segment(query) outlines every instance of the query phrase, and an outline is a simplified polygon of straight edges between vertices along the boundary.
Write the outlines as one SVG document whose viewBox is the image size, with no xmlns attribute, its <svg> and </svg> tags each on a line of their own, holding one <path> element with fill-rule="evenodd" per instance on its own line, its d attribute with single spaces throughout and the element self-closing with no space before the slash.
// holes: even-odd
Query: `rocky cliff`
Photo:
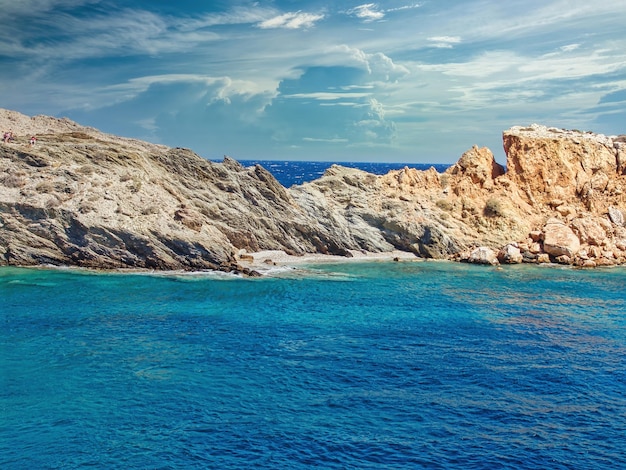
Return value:
<svg viewBox="0 0 626 470">
<path fill-rule="evenodd" d="M 623 139 L 536 126 L 510 129 L 504 135 L 508 171 L 496 163 L 489 149 L 472 148 L 444 173 L 406 168 L 381 176 L 333 165 L 320 180 L 284 189 L 269 172 L 259 166 L 245 168 L 229 157 L 218 163 L 208 161 L 185 149 L 174 149 L 110 135 L 61 119 L 39 116 L 31 118 L 12 111 L 0 110 L 0 130 L 12 130 L 16 140 L 0 144 L 0 265 L 70 265 L 99 268 L 216 269 L 254 274 L 246 265 L 247 253 L 278 249 L 294 255 L 317 253 L 351 256 L 355 251 L 379 252 L 406 251 L 421 257 L 451 259 L 485 263 L 510 262 L 554 262 L 590 266 L 626 263 L 626 229 L 624 225 L 626 148 Z M 28 140 L 35 133 L 38 139 L 34 147 Z"/>
</svg>

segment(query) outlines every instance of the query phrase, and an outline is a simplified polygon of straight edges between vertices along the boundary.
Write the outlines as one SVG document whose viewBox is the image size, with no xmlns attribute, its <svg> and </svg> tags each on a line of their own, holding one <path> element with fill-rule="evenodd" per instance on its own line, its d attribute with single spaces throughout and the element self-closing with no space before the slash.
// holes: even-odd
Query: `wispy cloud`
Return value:
<svg viewBox="0 0 626 470">
<path fill-rule="evenodd" d="M 421 7 L 421 4 L 417 3 L 408 4 L 403 6 L 385 9 L 376 3 L 369 3 L 357 6 L 346 11 L 349 16 L 353 16 L 362 20 L 363 22 L 368 23 L 383 20 L 388 13 L 404 11 Z"/>
<path fill-rule="evenodd" d="M 17 16 L 38 16 L 56 10 L 69 9 L 99 3 L 101 0 L 26 0 L 14 1 L 6 0 L 0 2 L 0 18 L 14 18 Z"/>
<path fill-rule="evenodd" d="M 301 139 L 306 142 L 314 142 L 333 143 L 344 143 L 350 141 L 346 138 L 321 138 L 305 137 Z"/>
<path fill-rule="evenodd" d="M 427 38 L 430 42 L 432 47 L 441 48 L 451 48 L 455 45 L 461 43 L 461 37 L 457 36 L 435 36 Z"/>
<path fill-rule="evenodd" d="M 390 8 L 384 11 L 389 12 L 401 11 L 418 8 L 422 6 L 422 4 L 418 3 L 412 3 L 414 4 L 410 4 L 394 8 Z"/>
<path fill-rule="evenodd" d="M 379 6 L 375 3 L 369 3 L 360 5 L 347 11 L 347 14 L 355 16 L 365 22 L 371 22 L 381 20 L 383 19 L 385 15 L 384 11 L 380 10 Z"/>
<path fill-rule="evenodd" d="M 301 93 L 289 94 L 281 95 L 285 98 L 296 99 L 310 99 L 324 101 L 330 101 L 343 99 L 347 98 L 351 99 L 368 97 L 372 93 L 338 92 L 314 92 L 312 93 Z"/>
<path fill-rule="evenodd" d="M 268 19 L 258 23 L 258 27 L 262 29 L 273 29 L 278 28 L 291 29 L 312 28 L 316 23 L 324 18 L 324 14 L 319 14 L 296 12 L 290 12 Z"/>
<path fill-rule="evenodd" d="M 624 96 L 626 69 L 626 38 L 622 33 L 626 1 L 595 3 L 588 0 L 530 0 L 506 4 L 485 0 L 451 0 L 444 2 L 413 0 L 361 0 L 346 6 L 316 0 L 281 2 L 234 1 L 230 2 L 116 2 L 108 0 L 0 0 L 0 89 L 4 90 L 2 105 L 27 112 L 56 114 L 64 113 L 89 125 L 106 124 L 112 130 L 136 124 L 163 142 L 198 146 L 198 150 L 229 144 L 251 152 L 289 148 L 315 142 L 315 149 L 373 148 L 386 145 L 384 155 L 415 156 L 416 149 L 433 151 L 427 157 L 450 152 L 449 134 L 467 146 L 489 133 L 499 148 L 500 127 L 529 119 L 559 125 L 551 119 L 579 120 L 574 127 L 593 128 L 592 119 L 610 114 L 616 129 L 624 101 L 610 101 Z M 210 143 L 203 130 L 208 127 L 212 130 Z"/>
</svg>

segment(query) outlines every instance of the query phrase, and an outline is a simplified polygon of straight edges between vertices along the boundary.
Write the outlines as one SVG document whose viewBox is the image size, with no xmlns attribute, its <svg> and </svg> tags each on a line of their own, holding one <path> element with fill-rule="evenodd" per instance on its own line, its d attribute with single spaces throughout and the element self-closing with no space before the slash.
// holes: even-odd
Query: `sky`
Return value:
<svg viewBox="0 0 626 470">
<path fill-rule="evenodd" d="M 595 2 L 588 0 L 393 0 L 380 2 L 307 0 L 246 1 L 166 0 L 0 0 L 0 106 L 26 114 L 65 117 L 106 132 L 172 146 L 189 148 L 206 158 L 219 159 L 226 154 L 237 159 L 410 162 L 415 163 L 453 163 L 473 145 L 490 147 L 499 162 L 506 163 L 502 147 L 502 132 L 512 126 L 534 123 L 613 135 L 626 134 L 626 0 Z"/>
</svg>

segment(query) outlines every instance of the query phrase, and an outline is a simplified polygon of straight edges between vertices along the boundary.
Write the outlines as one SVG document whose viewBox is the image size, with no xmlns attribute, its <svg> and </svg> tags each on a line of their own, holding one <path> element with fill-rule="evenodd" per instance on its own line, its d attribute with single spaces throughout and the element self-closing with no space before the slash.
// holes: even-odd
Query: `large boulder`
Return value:
<svg viewBox="0 0 626 470">
<path fill-rule="evenodd" d="M 580 249 L 580 241 L 576 234 L 569 227 L 559 220 L 555 219 L 548 220 L 543 229 L 543 248 L 546 253 L 556 258 L 566 256 L 571 259 L 577 254 Z"/>
<path fill-rule="evenodd" d="M 477 248 L 470 252 L 467 262 L 475 264 L 499 265 L 499 263 L 497 255 L 495 251 L 488 247 L 481 246 Z"/>
<path fill-rule="evenodd" d="M 580 217 L 573 220 L 570 225 L 572 229 L 577 236 L 581 243 L 591 245 L 600 246 L 606 243 L 607 237 L 607 230 L 610 230 L 610 222 L 605 218 L 590 216 Z"/>
<path fill-rule="evenodd" d="M 517 264 L 523 262 L 524 258 L 520 249 L 516 244 L 509 243 L 499 251 L 497 257 L 500 263 L 507 264 Z"/>
</svg>

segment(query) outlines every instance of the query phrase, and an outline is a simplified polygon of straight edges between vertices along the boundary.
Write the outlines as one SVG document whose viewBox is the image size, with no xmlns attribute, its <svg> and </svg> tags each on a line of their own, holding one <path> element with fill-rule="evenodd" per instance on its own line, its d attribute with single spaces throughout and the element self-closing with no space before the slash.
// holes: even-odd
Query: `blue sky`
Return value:
<svg viewBox="0 0 626 470">
<path fill-rule="evenodd" d="M 613 134 L 626 134 L 626 0 L 599 2 L 572 0 L 489 1 L 485 0 L 397 0 L 376 2 L 307 0 L 251 1 L 155 0 L 133 1 L 83 0 L 0 0 L 0 106 L 30 115 L 43 114 L 70 118 L 103 131 L 191 149 L 208 158 L 268 159 L 453 163 L 472 145 L 487 146 L 504 162 L 500 133 L 509 127 L 534 123 Z"/>
</svg>

